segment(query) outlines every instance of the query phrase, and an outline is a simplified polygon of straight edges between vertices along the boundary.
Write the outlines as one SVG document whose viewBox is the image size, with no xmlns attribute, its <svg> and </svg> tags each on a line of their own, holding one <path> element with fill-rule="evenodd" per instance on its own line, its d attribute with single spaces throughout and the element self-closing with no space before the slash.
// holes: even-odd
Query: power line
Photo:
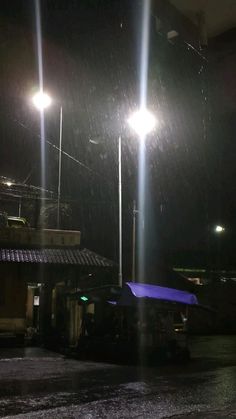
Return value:
<svg viewBox="0 0 236 419">
<path fill-rule="evenodd" d="M 90 172 L 96 175 L 98 175 L 100 174 L 96 172 L 89 167 L 85 164 L 79 160 L 63 150 L 61 150 L 61 153 L 76 163 Z M 32 132 L 32 130 L 26 125 L 20 121 L 15 118 L 11 118 L 12 120 L 18 124 L 23 128 L 30 132 Z M 60 151 L 59 147 L 54 144 L 48 139 L 46 139 L 46 143 L 56 150 L 59 151 Z M 35 135 L 41 140 L 41 136 L 38 134 L 32 133 Z"/>
</svg>

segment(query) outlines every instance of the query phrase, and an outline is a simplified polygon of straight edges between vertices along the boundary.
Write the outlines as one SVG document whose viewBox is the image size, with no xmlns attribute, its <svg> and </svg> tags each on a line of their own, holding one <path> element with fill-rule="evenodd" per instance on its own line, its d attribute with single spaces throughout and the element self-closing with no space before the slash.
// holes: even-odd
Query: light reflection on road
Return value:
<svg viewBox="0 0 236 419">
<path fill-rule="evenodd" d="M 42 349 L 29 349 L 24 353 L 20 350 L 0 350 L 0 416 L 15 415 L 19 418 L 31 418 L 36 417 L 59 418 L 128 418 L 132 417 L 147 418 L 184 417 L 205 418 L 236 417 L 236 355 L 234 350 L 236 342 L 236 336 L 220 336 L 192 338 L 191 345 L 193 357 L 191 362 L 185 365 L 172 365 L 155 368 L 140 368 L 79 361 L 65 358 L 57 354 L 51 353 Z"/>
</svg>

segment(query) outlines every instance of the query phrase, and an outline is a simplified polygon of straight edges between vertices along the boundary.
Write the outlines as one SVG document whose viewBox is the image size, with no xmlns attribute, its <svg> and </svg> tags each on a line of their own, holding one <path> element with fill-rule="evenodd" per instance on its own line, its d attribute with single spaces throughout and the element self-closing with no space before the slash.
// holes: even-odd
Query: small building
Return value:
<svg viewBox="0 0 236 419">
<path fill-rule="evenodd" d="M 87 249 L 80 247 L 80 231 L 54 230 L 42 230 L 27 228 L 0 228 L 0 337 L 5 339 L 23 342 L 26 335 L 30 341 L 33 336 L 42 343 L 49 344 L 59 344 L 63 342 L 75 346 L 80 334 L 82 317 L 81 308 L 75 300 L 70 297 L 74 292 L 78 292 L 86 288 L 116 283 L 116 267 L 113 262 Z"/>
</svg>

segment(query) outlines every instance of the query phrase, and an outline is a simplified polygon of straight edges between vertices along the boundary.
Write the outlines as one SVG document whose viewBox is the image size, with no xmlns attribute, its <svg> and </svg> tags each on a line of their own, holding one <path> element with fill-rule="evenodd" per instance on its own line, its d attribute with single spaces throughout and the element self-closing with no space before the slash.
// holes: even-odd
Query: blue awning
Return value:
<svg viewBox="0 0 236 419">
<path fill-rule="evenodd" d="M 193 294 L 188 292 L 170 288 L 154 285 L 140 283 L 126 282 L 122 290 L 121 297 L 118 302 L 118 305 L 129 305 L 133 303 L 137 299 L 147 298 L 150 299 L 183 304 L 190 305 L 198 305 L 197 297 Z"/>
</svg>

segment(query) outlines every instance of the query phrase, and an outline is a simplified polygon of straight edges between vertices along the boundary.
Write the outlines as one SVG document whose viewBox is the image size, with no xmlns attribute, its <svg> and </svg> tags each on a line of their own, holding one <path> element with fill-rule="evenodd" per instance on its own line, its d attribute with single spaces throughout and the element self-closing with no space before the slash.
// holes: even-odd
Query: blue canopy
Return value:
<svg viewBox="0 0 236 419">
<path fill-rule="evenodd" d="M 139 283 L 131 282 L 127 282 L 123 287 L 120 300 L 118 301 L 118 305 L 129 305 L 133 303 L 135 298 L 147 298 L 166 301 L 167 302 L 171 302 L 189 305 L 198 305 L 198 301 L 196 296 L 188 292 L 170 288 L 154 285 Z"/>
</svg>

